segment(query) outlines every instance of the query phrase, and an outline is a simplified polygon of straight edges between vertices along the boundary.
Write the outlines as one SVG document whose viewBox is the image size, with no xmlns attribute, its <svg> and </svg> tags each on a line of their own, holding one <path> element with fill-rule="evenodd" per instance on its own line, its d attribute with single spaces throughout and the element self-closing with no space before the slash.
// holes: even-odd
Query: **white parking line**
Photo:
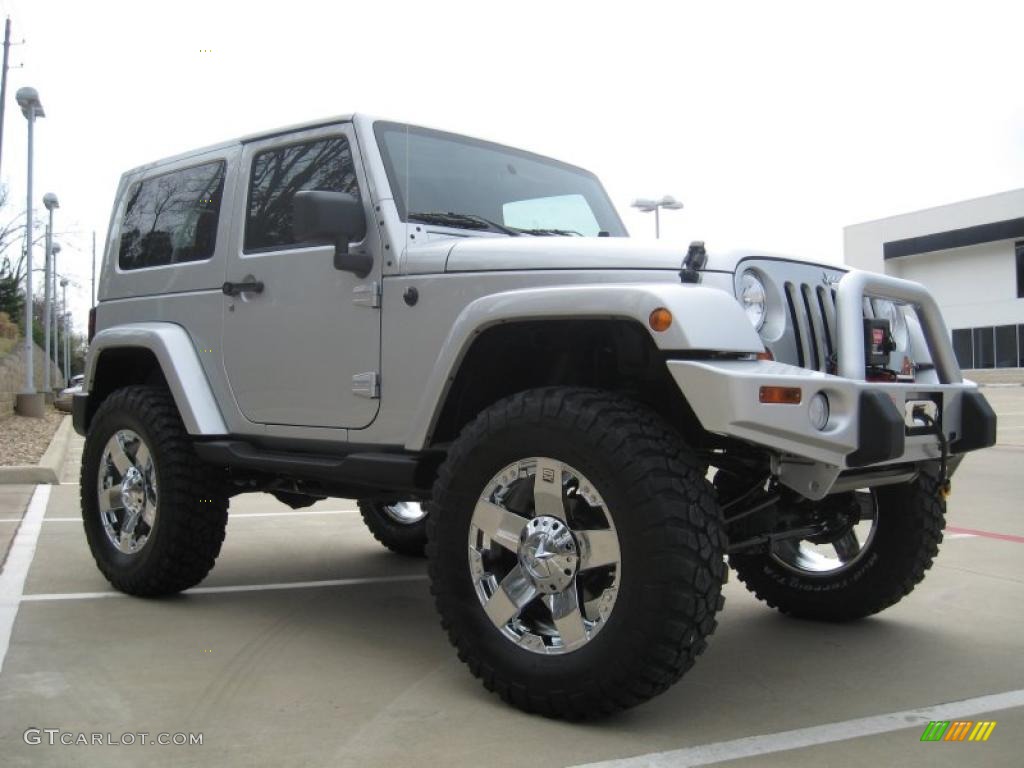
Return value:
<svg viewBox="0 0 1024 768">
<path fill-rule="evenodd" d="M 200 587 L 187 590 L 180 594 L 187 595 L 196 595 L 301 589 L 351 586 L 369 584 L 420 581 L 428 579 L 426 574 L 412 574 L 396 576 L 369 577 L 316 581 L 276 583 L 251 585 L 231 585 L 215 587 Z M 116 591 L 104 591 L 100 592 L 46 593 L 24 595 L 20 598 L 20 602 L 41 602 L 81 600 L 130 597 L 124 593 Z"/>
<path fill-rule="evenodd" d="M 969 538 L 977 538 L 977 534 L 963 533 L 951 533 L 947 534 L 944 534 L 944 540 L 951 540 Z"/>
<path fill-rule="evenodd" d="M 37 485 L 23 519 L 11 545 L 6 561 L 0 574 L 0 672 L 2 670 L 18 610 L 23 594 L 24 585 L 36 548 L 44 515 L 50 495 L 50 485 Z"/>
<path fill-rule="evenodd" d="M 634 757 L 579 765 L 574 768 L 686 768 L 798 749 L 911 728 L 921 728 L 933 720 L 955 720 L 984 713 L 1024 706 L 1024 688 L 1001 693 L 903 711 L 770 734 L 761 735 Z"/>
</svg>

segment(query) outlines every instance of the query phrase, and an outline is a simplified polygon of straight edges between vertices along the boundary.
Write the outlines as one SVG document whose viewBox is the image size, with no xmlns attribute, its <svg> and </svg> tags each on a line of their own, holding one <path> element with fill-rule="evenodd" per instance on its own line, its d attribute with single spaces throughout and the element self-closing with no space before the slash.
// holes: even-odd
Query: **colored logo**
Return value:
<svg viewBox="0 0 1024 768">
<path fill-rule="evenodd" d="M 996 725 L 996 721 L 931 721 L 925 729 L 919 741 L 974 741 L 978 742 L 987 741 L 991 735 Z"/>
</svg>

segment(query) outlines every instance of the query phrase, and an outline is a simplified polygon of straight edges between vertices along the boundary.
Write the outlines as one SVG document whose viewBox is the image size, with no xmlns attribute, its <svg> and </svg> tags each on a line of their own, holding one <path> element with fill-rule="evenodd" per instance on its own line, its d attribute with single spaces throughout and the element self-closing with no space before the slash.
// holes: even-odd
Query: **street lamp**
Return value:
<svg viewBox="0 0 1024 768">
<path fill-rule="evenodd" d="M 656 238 L 660 238 L 660 209 L 673 210 L 678 210 L 683 208 L 683 203 L 678 201 L 672 196 L 666 195 L 659 200 L 645 199 L 635 199 L 631 206 L 637 208 L 642 212 L 648 213 L 653 211 L 655 215 Z"/>
<path fill-rule="evenodd" d="M 59 331 L 57 311 L 57 291 L 58 255 L 61 251 L 61 245 L 54 241 L 51 247 L 52 264 L 51 273 L 51 290 L 52 302 L 51 306 L 52 316 L 51 325 L 52 329 L 51 342 L 51 347 L 47 349 L 47 353 L 54 364 L 59 366 L 60 361 L 59 336 Z"/>
<path fill-rule="evenodd" d="M 47 229 L 45 263 L 45 276 L 44 305 L 45 309 L 44 330 L 44 347 L 47 357 L 44 372 L 44 393 L 52 394 L 51 374 L 52 360 L 50 356 L 51 342 L 51 325 L 52 311 L 51 302 L 54 297 L 51 296 L 51 274 L 54 243 L 53 242 L 53 222 L 54 210 L 59 207 L 58 197 L 53 193 L 46 193 L 43 197 L 43 203 L 49 214 Z"/>
<path fill-rule="evenodd" d="M 62 303 L 65 310 L 62 316 L 64 328 L 64 376 L 66 386 L 70 384 L 70 378 L 68 364 L 69 353 L 68 334 L 71 313 L 67 311 L 66 288 L 70 281 L 66 278 L 62 278 L 60 284 L 63 290 L 63 296 Z"/>
<path fill-rule="evenodd" d="M 37 117 L 46 117 L 37 91 L 30 87 L 23 87 L 16 92 L 16 100 L 27 120 L 28 129 L 27 178 L 26 247 L 26 258 L 27 264 L 26 281 L 25 330 L 26 371 L 24 392 L 16 397 L 16 411 L 22 415 L 40 417 L 44 416 L 44 398 L 42 394 L 35 391 L 33 350 L 33 325 L 32 318 L 33 308 L 32 285 L 32 251 L 33 193 L 32 189 L 33 175 L 34 124 Z"/>
</svg>

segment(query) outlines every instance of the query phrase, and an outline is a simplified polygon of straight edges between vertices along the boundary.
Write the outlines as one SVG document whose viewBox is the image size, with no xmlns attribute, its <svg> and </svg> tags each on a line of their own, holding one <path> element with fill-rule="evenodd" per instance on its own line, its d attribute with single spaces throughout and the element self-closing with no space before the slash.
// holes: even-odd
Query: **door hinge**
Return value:
<svg viewBox="0 0 1024 768">
<path fill-rule="evenodd" d="M 369 283 L 355 286 L 353 289 L 353 303 L 360 306 L 364 306 L 372 308 L 379 308 L 381 305 L 381 283 L 374 281 Z"/>
<path fill-rule="evenodd" d="M 376 370 L 355 375 L 352 378 L 352 391 L 354 395 L 371 399 L 379 399 L 380 395 L 380 375 Z"/>
</svg>

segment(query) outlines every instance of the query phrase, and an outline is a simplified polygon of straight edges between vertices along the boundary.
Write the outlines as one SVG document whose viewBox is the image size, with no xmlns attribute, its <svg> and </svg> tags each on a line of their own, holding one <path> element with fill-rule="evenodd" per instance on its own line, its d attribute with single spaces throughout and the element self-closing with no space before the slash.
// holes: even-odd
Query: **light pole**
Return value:
<svg viewBox="0 0 1024 768">
<path fill-rule="evenodd" d="M 63 369 L 66 387 L 70 383 L 70 379 L 68 365 L 68 330 L 70 314 L 67 310 L 66 289 L 69 282 L 67 278 L 62 278 L 60 284 L 63 290 L 63 295 L 62 304 L 64 308 L 64 312 L 61 316 L 63 321 L 64 341 L 64 364 Z"/>
<path fill-rule="evenodd" d="M 57 259 L 58 255 L 61 251 L 61 245 L 54 241 L 51 246 L 51 256 L 52 260 L 51 271 L 51 295 L 52 299 L 51 306 L 51 311 L 52 315 L 51 322 L 52 331 L 51 338 L 51 346 L 47 348 L 47 354 L 54 364 L 59 366 L 60 361 L 59 334 L 57 300 L 57 282 L 58 264 Z"/>
<path fill-rule="evenodd" d="M 44 416 L 44 396 L 36 392 L 34 378 L 33 341 L 32 251 L 33 197 L 32 185 L 33 179 L 33 153 L 34 125 L 36 117 L 46 117 L 37 91 L 30 87 L 23 87 L 16 92 L 16 100 L 27 120 L 28 129 L 27 178 L 26 247 L 26 295 L 25 318 L 25 353 L 26 371 L 24 392 L 16 397 L 16 411 L 22 415 L 40 417 Z"/>
<path fill-rule="evenodd" d="M 64 348 L 65 370 L 65 384 L 69 387 L 71 382 L 70 357 L 70 353 L 71 347 L 70 342 L 70 338 L 72 327 L 72 313 L 68 310 L 65 314 L 65 339 Z"/>
<path fill-rule="evenodd" d="M 49 213 L 49 219 L 47 229 L 45 264 L 45 276 L 44 305 L 45 309 L 44 328 L 44 347 L 47 357 L 44 372 L 44 392 L 48 395 L 52 395 L 51 371 L 52 361 L 50 357 L 52 307 L 51 284 L 51 275 L 53 252 L 53 223 L 54 210 L 59 207 L 58 197 L 53 193 L 46 193 L 43 198 L 43 203 Z"/>
<path fill-rule="evenodd" d="M 631 206 L 637 208 L 642 212 L 648 213 L 653 211 L 655 215 L 656 238 L 660 238 L 660 209 L 673 210 L 678 210 L 683 208 L 683 204 L 671 196 L 667 195 L 658 200 L 646 199 L 635 199 Z"/>
</svg>

